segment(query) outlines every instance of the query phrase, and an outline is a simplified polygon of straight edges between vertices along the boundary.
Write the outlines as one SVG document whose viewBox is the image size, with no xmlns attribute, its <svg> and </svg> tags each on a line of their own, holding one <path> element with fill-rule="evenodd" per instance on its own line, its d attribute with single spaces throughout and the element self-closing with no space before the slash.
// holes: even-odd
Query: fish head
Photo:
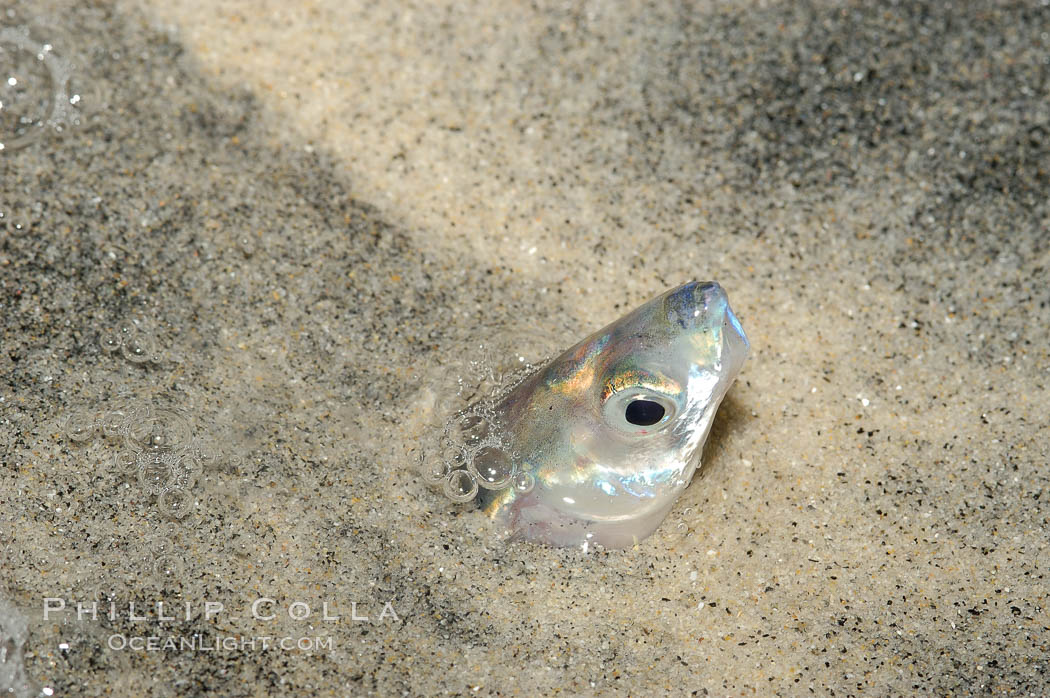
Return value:
<svg viewBox="0 0 1050 698">
<path fill-rule="evenodd" d="M 572 545 L 591 542 L 613 547 L 631 546 L 654 530 L 689 483 L 696 468 L 717 407 L 740 370 L 749 351 L 747 337 L 729 306 L 725 291 L 715 282 L 690 282 L 665 293 L 576 344 L 508 393 L 496 409 L 514 453 L 518 469 L 529 476 L 533 487 L 525 493 L 512 488 L 486 494 L 486 511 L 516 537 L 557 545 Z"/>
</svg>

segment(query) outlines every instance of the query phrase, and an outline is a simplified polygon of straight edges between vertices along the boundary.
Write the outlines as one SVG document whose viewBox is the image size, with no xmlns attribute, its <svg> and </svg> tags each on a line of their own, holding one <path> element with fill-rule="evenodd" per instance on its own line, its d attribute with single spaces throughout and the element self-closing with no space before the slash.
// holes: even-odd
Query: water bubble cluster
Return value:
<svg viewBox="0 0 1050 698">
<path fill-rule="evenodd" d="M 467 405 L 456 411 L 440 428 L 432 430 L 426 435 L 420 457 L 423 479 L 430 485 L 440 489 L 451 501 L 459 503 L 471 502 L 483 490 L 501 490 L 511 487 L 522 493 L 530 491 L 535 484 L 532 474 L 520 470 L 520 460 L 507 427 L 502 421 L 497 408 L 505 396 L 547 361 L 529 362 L 520 356 L 503 366 L 489 345 L 480 345 L 478 358 L 470 361 L 465 372 L 457 380 L 458 389 L 457 400 Z"/>
<path fill-rule="evenodd" d="M 141 329 L 131 322 L 124 322 L 115 327 L 104 330 L 99 334 L 98 341 L 100 348 L 106 353 L 120 356 L 128 362 L 135 365 L 157 364 L 164 362 L 164 355 L 162 349 L 162 343 L 153 335 L 145 330 Z"/>
<path fill-rule="evenodd" d="M 79 124 L 78 108 L 82 101 L 81 94 L 72 94 L 69 86 L 72 70 L 69 63 L 55 54 L 52 44 L 35 41 L 24 28 L 2 27 L 0 31 L 0 152 L 16 150 L 30 144 L 48 129 L 59 133 L 68 125 Z"/>
<path fill-rule="evenodd" d="M 157 510 L 172 521 L 182 519 L 196 507 L 194 489 L 206 468 L 217 466 L 220 462 L 235 463 L 241 460 L 236 457 L 222 458 L 216 448 L 195 434 L 191 421 L 186 412 L 178 408 L 153 405 L 147 402 L 130 402 L 98 411 L 75 411 L 66 418 L 63 432 L 70 441 L 84 443 L 99 435 L 115 448 L 105 462 L 117 474 L 137 483 L 143 492 L 156 498 Z"/>
</svg>

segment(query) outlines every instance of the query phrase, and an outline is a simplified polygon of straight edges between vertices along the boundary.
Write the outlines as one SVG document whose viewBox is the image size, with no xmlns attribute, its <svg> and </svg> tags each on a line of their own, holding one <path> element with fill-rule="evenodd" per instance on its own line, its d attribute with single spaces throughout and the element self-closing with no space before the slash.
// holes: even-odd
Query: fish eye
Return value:
<svg viewBox="0 0 1050 698">
<path fill-rule="evenodd" d="M 666 412 L 665 408 L 659 403 L 651 400 L 641 399 L 637 399 L 628 403 L 626 407 L 624 416 L 628 423 L 638 426 L 650 426 L 660 422 L 663 418 Z"/>
<path fill-rule="evenodd" d="M 676 403 L 672 397 L 644 388 L 635 388 L 618 392 L 607 398 L 602 407 L 603 414 L 607 423 L 625 433 L 639 435 L 654 434 L 661 431 L 672 423 L 678 411 Z"/>
</svg>

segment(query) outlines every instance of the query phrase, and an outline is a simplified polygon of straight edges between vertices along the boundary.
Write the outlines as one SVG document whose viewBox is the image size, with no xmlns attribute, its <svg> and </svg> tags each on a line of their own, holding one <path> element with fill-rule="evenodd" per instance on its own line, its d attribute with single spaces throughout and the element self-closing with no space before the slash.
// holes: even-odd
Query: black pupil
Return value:
<svg viewBox="0 0 1050 698">
<path fill-rule="evenodd" d="M 625 418 L 629 423 L 640 426 L 649 426 L 657 423 L 664 417 L 665 411 L 664 407 L 655 401 L 645 400 L 638 399 L 629 403 L 626 409 Z"/>
</svg>

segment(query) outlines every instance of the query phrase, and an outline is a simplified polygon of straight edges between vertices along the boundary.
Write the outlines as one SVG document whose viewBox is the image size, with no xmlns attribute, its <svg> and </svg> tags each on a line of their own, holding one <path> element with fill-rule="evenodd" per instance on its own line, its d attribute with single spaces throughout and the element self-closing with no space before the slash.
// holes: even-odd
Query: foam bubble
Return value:
<svg viewBox="0 0 1050 698">
<path fill-rule="evenodd" d="M 215 445 L 210 440 L 197 443 L 196 448 L 197 458 L 202 466 L 202 470 L 209 467 L 215 467 L 218 463 L 221 454 Z"/>
<path fill-rule="evenodd" d="M 133 408 L 126 423 L 125 442 L 128 446 L 134 450 L 142 450 L 144 446 L 144 441 L 149 435 L 152 427 L 151 416 L 152 410 L 146 405 L 138 405 Z"/>
<path fill-rule="evenodd" d="M 81 411 L 75 411 L 67 419 L 64 430 L 69 439 L 76 442 L 83 442 L 92 438 L 95 434 L 96 426 L 93 414 Z"/>
<path fill-rule="evenodd" d="M 118 334 L 120 335 L 122 343 L 129 340 L 138 334 L 139 330 L 132 322 L 123 322 L 118 329 Z"/>
<path fill-rule="evenodd" d="M 99 422 L 103 435 L 108 438 L 113 439 L 119 439 L 126 435 L 128 428 L 128 415 L 124 410 L 115 409 L 104 412 Z"/>
<path fill-rule="evenodd" d="M 192 497 L 188 489 L 180 487 L 175 487 L 162 492 L 159 497 L 157 505 L 161 513 L 174 519 L 182 519 L 189 513 L 192 507 Z"/>
<path fill-rule="evenodd" d="M 535 483 L 534 476 L 528 472 L 518 472 L 513 479 L 513 486 L 516 491 L 523 494 L 530 492 L 533 488 Z"/>
<path fill-rule="evenodd" d="M 4 228 L 9 235 L 13 237 L 21 237 L 27 235 L 32 229 L 32 224 L 25 220 L 20 220 L 5 212 L 0 211 L 0 218 Z"/>
<path fill-rule="evenodd" d="M 154 575 L 165 580 L 176 581 L 184 577 L 184 566 L 181 559 L 176 555 L 172 553 L 164 553 L 155 557 L 152 564 Z"/>
<path fill-rule="evenodd" d="M 467 461 L 467 452 L 463 445 L 447 437 L 443 441 L 441 453 L 441 458 L 448 467 L 448 469 L 464 467 Z"/>
<path fill-rule="evenodd" d="M 482 446 L 473 454 L 468 467 L 469 472 L 474 476 L 481 487 L 494 490 L 505 488 L 510 484 L 516 469 L 509 453 L 497 443 L 491 442 Z"/>
<path fill-rule="evenodd" d="M 138 482 L 148 494 L 160 494 L 173 486 L 177 475 L 176 469 L 177 457 L 170 453 L 158 453 L 156 454 L 140 454 L 138 458 Z"/>
<path fill-rule="evenodd" d="M 108 353 L 112 353 L 117 351 L 121 348 L 123 341 L 121 335 L 117 332 L 110 330 L 100 333 L 99 338 L 99 344 L 102 350 Z"/>
<path fill-rule="evenodd" d="M 137 332 L 128 339 L 123 342 L 121 348 L 122 355 L 131 363 L 140 364 L 147 362 L 155 355 L 155 349 L 152 337 L 142 332 Z"/>
<path fill-rule="evenodd" d="M 203 471 L 199 460 L 191 454 L 188 454 L 183 456 L 176 469 L 176 476 L 172 487 L 188 490 L 194 487 Z"/>
<path fill-rule="evenodd" d="M 69 95 L 69 83 L 72 70 L 70 64 L 57 55 L 50 44 L 35 41 L 26 30 L 3 26 L 0 30 L 0 153 L 25 147 L 36 140 L 47 130 L 60 131 L 68 124 L 78 123 L 77 106 L 81 95 Z"/>
<path fill-rule="evenodd" d="M 433 486 L 440 485 L 444 483 L 450 471 L 450 467 L 447 461 L 440 458 L 424 458 L 422 465 L 422 476 L 425 482 Z"/>
<path fill-rule="evenodd" d="M 140 414 L 129 430 L 128 437 L 129 445 L 133 448 L 155 450 L 176 448 L 187 449 L 192 443 L 192 429 L 188 420 L 181 410 L 169 408 L 147 409 L 144 414 Z"/>
<path fill-rule="evenodd" d="M 137 454 L 129 450 L 122 450 L 114 454 L 113 463 L 115 471 L 122 474 L 129 474 L 137 471 L 138 463 L 138 459 Z"/>
<path fill-rule="evenodd" d="M 447 497 L 453 501 L 458 503 L 462 503 L 470 501 L 475 497 L 478 491 L 478 483 L 475 477 L 465 470 L 454 470 L 448 474 L 444 486 L 444 492 Z"/>
<path fill-rule="evenodd" d="M 191 455 L 183 459 L 182 464 L 182 470 L 196 481 L 196 479 L 202 476 L 204 471 L 204 461 L 197 455 Z"/>
<path fill-rule="evenodd" d="M 169 442 L 167 435 L 164 432 L 158 425 L 154 425 L 154 431 L 151 431 L 146 440 L 145 444 L 148 450 L 157 451 L 168 448 Z"/>
</svg>

